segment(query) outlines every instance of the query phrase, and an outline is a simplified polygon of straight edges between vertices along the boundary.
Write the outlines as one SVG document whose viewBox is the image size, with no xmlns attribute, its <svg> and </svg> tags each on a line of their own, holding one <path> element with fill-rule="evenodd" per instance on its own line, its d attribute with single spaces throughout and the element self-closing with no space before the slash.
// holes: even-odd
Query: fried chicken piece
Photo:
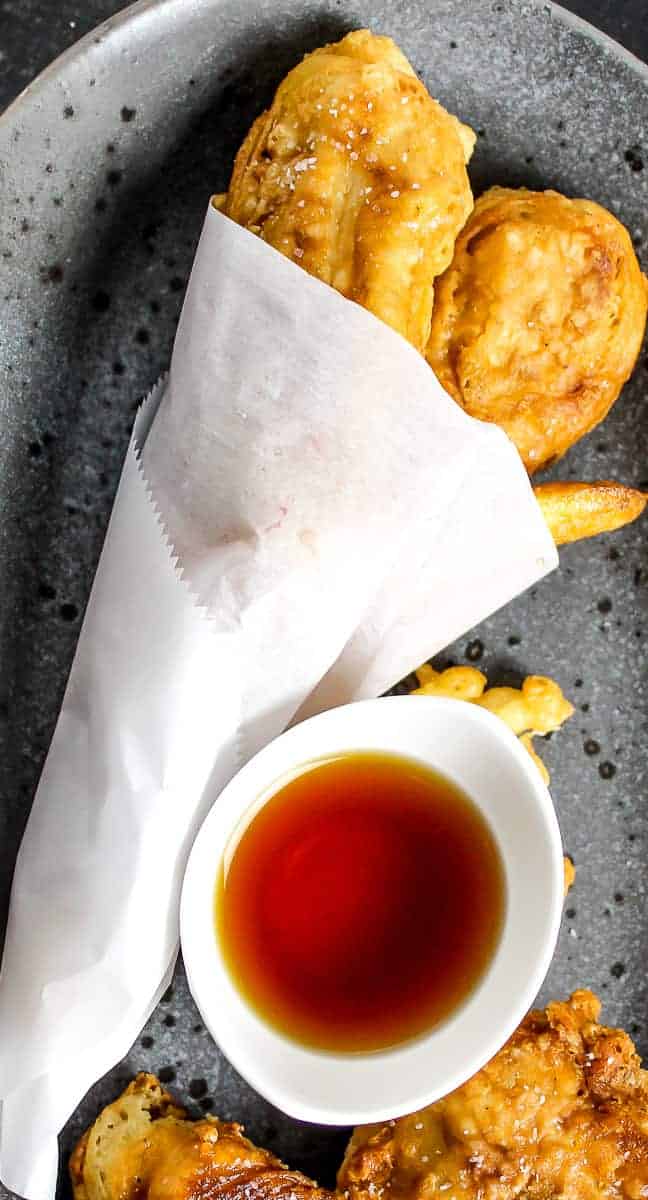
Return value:
<svg viewBox="0 0 648 1200">
<path fill-rule="evenodd" d="M 648 501 L 648 494 L 612 481 L 599 481 L 594 483 L 574 482 L 554 482 L 535 486 L 534 492 L 555 543 L 561 545 L 615 530 L 635 520 L 644 510 Z"/>
<path fill-rule="evenodd" d="M 550 1003 L 545 1011 L 531 1012 L 499 1054 L 478 1074 L 446 1098 L 413 1115 L 379 1125 L 358 1128 L 353 1134 L 338 1180 L 346 1200 L 429 1200 L 440 1195 L 446 1200 L 546 1200 L 557 1196 L 564 1200 L 637 1200 L 648 1195 L 648 1073 L 640 1068 L 640 1061 L 628 1034 L 597 1024 L 601 1004 L 590 991 L 577 991 L 567 1003 Z"/>
<path fill-rule="evenodd" d="M 256 120 L 237 155 L 224 212 L 310 272 L 374 313 L 423 352 L 429 336 L 434 279 L 449 265 L 456 237 L 473 206 L 465 165 L 474 144 L 474 134 L 433 100 L 393 41 L 361 29 L 306 56 L 283 80 L 269 109 Z"/>
<path fill-rule="evenodd" d="M 466 666 L 449 667 L 439 673 L 427 662 L 415 671 L 420 686 L 410 694 L 441 696 L 471 702 L 486 708 L 500 718 L 520 740 L 533 759 L 545 783 L 549 783 L 549 774 L 533 745 L 532 737 L 556 731 L 574 712 L 573 705 L 567 700 L 558 684 L 547 677 L 531 676 L 526 678 L 520 688 L 504 687 L 487 687 L 487 677 L 474 667 Z"/>
<path fill-rule="evenodd" d="M 114 1103 L 106 1107 L 78 1143 L 69 1161 L 74 1200 L 164 1200 L 332 1200 L 332 1195 L 299 1173 L 288 1170 L 273 1154 L 257 1148 L 243 1135 L 241 1125 L 222 1122 L 210 1116 L 192 1123 L 153 1075 L 139 1074 Z"/>
<path fill-rule="evenodd" d="M 631 373 L 640 348 L 646 321 L 648 291 L 628 233 L 615 217 L 595 203 L 582 199 L 569 199 L 553 191 L 539 192 L 493 187 L 479 199 L 457 242 L 452 263 L 436 286 L 432 326 L 426 356 L 444 387 L 470 415 L 501 425 L 515 443 L 530 474 L 560 457 L 569 447 L 604 418 Z"/>
</svg>

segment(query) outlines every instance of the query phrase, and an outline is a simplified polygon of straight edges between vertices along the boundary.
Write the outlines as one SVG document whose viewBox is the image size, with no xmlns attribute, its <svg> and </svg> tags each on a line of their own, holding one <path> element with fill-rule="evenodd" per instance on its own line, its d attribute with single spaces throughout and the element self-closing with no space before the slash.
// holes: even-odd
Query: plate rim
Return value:
<svg viewBox="0 0 648 1200">
<path fill-rule="evenodd" d="M 103 42 L 107 37 L 125 31 L 147 14 L 176 9 L 181 13 L 184 0 L 135 0 L 90 30 L 46 65 L 14 98 L 0 115 L 0 129 L 12 119 L 27 101 L 37 98 L 41 91 L 70 64 L 82 60 L 91 48 Z M 593 42 L 612 57 L 633 71 L 648 89 L 648 64 L 612 37 L 584 18 L 568 10 L 554 0 L 513 0 L 520 10 L 525 7 L 549 14 L 552 20 L 556 20 L 579 35 Z M 217 8 L 221 0 L 202 0 L 203 4 L 210 4 Z M 254 0 L 246 0 L 247 8 Z"/>
</svg>

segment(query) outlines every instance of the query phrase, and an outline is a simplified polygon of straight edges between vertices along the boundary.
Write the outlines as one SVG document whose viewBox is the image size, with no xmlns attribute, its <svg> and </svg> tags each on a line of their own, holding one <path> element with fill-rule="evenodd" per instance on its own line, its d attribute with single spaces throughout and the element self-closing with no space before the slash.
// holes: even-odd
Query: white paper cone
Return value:
<svg viewBox="0 0 648 1200">
<path fill-rule="evenodd" d="M 16 865 L 0 987 L 0 1161 L 3 1182 L 17 1193 L 42 1200 L 52 1195 L 56 1177 L 57 1135 L 87 1089 L 128 1050 L 168 982 L 177 952 L 177 908 L 183 868 L 200 815 L 200 799 L 213 773 L 223 784 L 237 769 L 235 667 L 177 574 L 137 460 L 134 437 L 130 445 L 59 720 Z M 150 415 L 144 410 L 136 426 L 136 434 Z"/>
<path fill-rule="evenodd" d="M 162 990 L 176 953 L 179 890 L 187 854 L 205 809 L 242 762 L 304 709 L 377 692 L 557 564 L 556 552 L 514 448 L 499 429 L 470 420 L 444 393 L 424 360 L 399 336 L 210 208 L 190 280 L 166 388 L 145 445 L 143 474 L 131 443 L 61 712 L 18 859 L 0 986 L 0 1176 L 9 1187 L 32 1200 L 45 1200 L 53 1193 L 56 1134 L 90 1085 L 128 1050 Z M 143 440 L 151 413 L 140 417 L 135 436 Z"/>
</svg>

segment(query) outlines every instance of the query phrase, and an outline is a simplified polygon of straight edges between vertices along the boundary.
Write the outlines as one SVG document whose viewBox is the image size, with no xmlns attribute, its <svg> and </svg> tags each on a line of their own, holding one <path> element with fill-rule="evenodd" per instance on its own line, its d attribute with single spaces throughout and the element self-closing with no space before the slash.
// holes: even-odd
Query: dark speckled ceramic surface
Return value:
<svg viewBox="0 0 648 1200">
<path fill-rule="evenodd" d="M 648 202 L 648 71 L 550 6 L 516 0 L 315 0 L 307 5 L 297 0 L 165 0 L 138 4 L 127 21 L 108 23 L 46 72 L 0 120 L 0 639 L 0 866 L 0 930 L 5 916 L 13 859 L 56 717 L 137 402 L 167 365 L 186 280 L 209 193 L 225 186 L 233 154 L 248 126 L 284 73 L 304 51 L 364 23 L 395 36 L 435 95 L 480 131 L 471 173 L 477 191 L 493 182 L 555 187 L 602 201 L 628 224 L 645 266 Z M 555 675 L 577 707 L 565 730 L 543 746 L 566 844 L 579 869 L 544 998 L 588 983 L 602 994 L 607 1020 L 624 1024 L 648 1052 L 646 873 L 648 750 L 645 640 L 648 636 L 648 568 L 645 521 L 614 536 L 565 549 L 559 571 L 450 649 L 444 659 L 477 661 L 493 682 L 515 681 L 531 671 Z M 312 1129 L 286 1119 L 254 1095 L 221 1058 L 202 1027 L 179 969 L 172 989 L 123 1063 L 93 1089 L 62 1135 L 63 1150 L 137 1069 L 154 1069 L 196 1107 L 244 1120 L 251 1135 L 326 1183 L 331 1181 L 345 1140 L 343 1131 Z M 613 477 L 648 487 L 647 363 L 644 359 L 607 422 L 569 454 L 553 474 L 566 478 Z"/>
</svg>

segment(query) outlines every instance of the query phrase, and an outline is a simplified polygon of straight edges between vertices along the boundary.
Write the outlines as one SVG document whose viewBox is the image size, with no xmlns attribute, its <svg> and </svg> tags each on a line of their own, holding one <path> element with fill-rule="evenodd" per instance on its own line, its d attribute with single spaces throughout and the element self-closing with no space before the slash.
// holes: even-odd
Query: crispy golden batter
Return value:
<svg viewBox="0 0 648 1200">
<path fill-rule="evenodd" d="M 470 415 L 501 425 L 515 443 L 530 473 L 560 457 L 572 444 L 604 418 L 630 374 L 640 348 L 646 320 L 647 290 L 627 231 L 609 212 L 591 201 L 569 199 L 553 191 L 535 192 L 494 187 L 480 198 L 459 237 L 451 266 L 437 283 L 431 334 L 426 355 L 442 384 Z"/>
<path fill-rule="evenodd" d="M 640 1061 L 627 1034 L 597 1024 L 601 1004 L 591 992 L 579 991 L 567 1003 L 552 1003 L 545 1010 L 531 1013 L 492 1062 L 452 1095 L 407 1118 L 355 1130 L 338 1181 L 348 1200 L 430 1200 L 438 1196 L 445 1200 L 552 1200 L 640 1200 L 648 1194 L 648 1072 L 640 1070 Z"/>
<path fill-rule="evenodd" d="M 575 882 L 576 878 L 576 868 L 574 862 L 569 856 L 565 855 L 563 859 L 564 871 L 564 894 L 566 897 Z"/>
<path fill-rule="evenodd" d="M 568 483 L 556 482 L 539 485 L 533 489 L 546 522 L 557 546 L 617 529 L 635 520 L 643 511 L 648 501 L 648 494 L 611 481 L 600 481 L 591 483 L 572 482 Z"/>
<path fill-rule="evenodd" d="M 105 1108 L 75 1148 L 69 1164 L 74 1200 L 161 1200 L 331 1200 L 333 1194 L 319 1188 L 300 1173 L 290 1171 L 269 1152 L 255 1147 L 242 1133 L 241 1125 L 222 1122 L 210 1116 L 192 1123 L 154 1076 L 140 1073 L 117 1100 Z"/>
<path fill-rule="evenodd" d="M 269 109 L 256 120 L 237 156 L 225 207 L 226 213 L 314 275 L 373 312 L 423 352 L 429 336 L 434 280 L 450 263 L 456 236 L 473 206 L 465 165 L 474 143 L 473 133 L 434 101 L 391 39 L 360 30 L 307 56 L 282 82 Z"/>
<path fill-rule="evenodd" d="M 533 746 L 534 735 L 555 732 L 574 712 L 573 706 L 564 696 L 558 684 L 546 677 L 532 676 L 526 678 L 520 689 L 505 687 L 487 688 L 487 677 L 476 668 L 468 666 L 449 667 L 438 673 L 428 662 L 415 671 L 420 686 L 410 694 L 440 696 L 479 704 L 493 712 L 511 728 L 533 760 L 544 782 L 548 785 L 550 781 L 549 771 Z M 576 869 L 571 859 L 564 856 L 564 891 L 566 896 L 575 881 Z"/>
<path fill-rule="evenodd" d="M 509 687 L 487 687 L 487 677 L 474 667 L 466 666 L 451 667 L 439 672 L 426 662 L 415 673 L 420 686 L 410 694 L 441 696 L 475 703 L 494 713 L 516 734 L 536 764 L 545 782 L 549 782 L 548 771 L 533 747 L 533 736 L 555 732 L 574 712 L 572 704 L 566 699 L 557 683 L 547 677 L 527 676 L 520 689 Z"/>
</svg>

